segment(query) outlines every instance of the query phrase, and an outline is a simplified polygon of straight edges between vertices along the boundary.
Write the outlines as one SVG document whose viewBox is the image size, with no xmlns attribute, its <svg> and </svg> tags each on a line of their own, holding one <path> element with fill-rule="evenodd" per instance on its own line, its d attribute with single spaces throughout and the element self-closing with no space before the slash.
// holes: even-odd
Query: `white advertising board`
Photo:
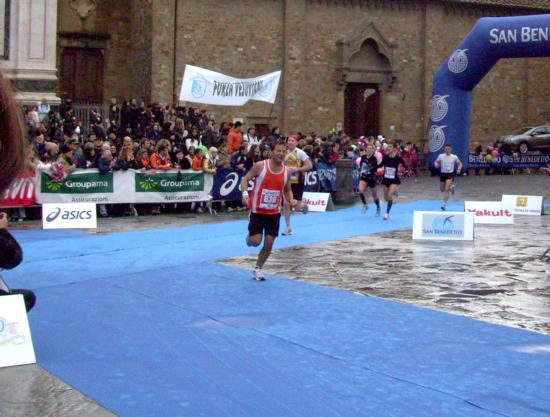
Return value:
<svg viewBox="0 0 550 417">
<path fill-rule="evenodd" d="M 314 212 L 324 212 L 328 209 L 329 211 L 333 211 L 334 209 L 330 193 L 305 192 L 304 191 L 302 199 L 307 201 L 309 211 Z"/>
<path fill-rule="evenodd" d="M 418 211 L 414 211 L 413 235 L 413 239 L 422 240 L 443 240 L 468 241 L 474 239 L 474 214 L 470 212 L 452 212 L 436 211 L 432 212 Z"/>
<path fill-rule="evenodd" d="M 538 196 L 502 195 L 502 202 L 511 204 L 513 208 L 514 214 L 521 215 L 540 215 L 544 214 L 543 205 L 543 196 Z"/>
<path fill-rule="evenodd" d="M 10 295 L 0 296 L 0 368 L 5 367 L 22 365 L 36 363 L 35 355 L 23 296 L 20 293 L 15 295 Z"/>
<path fill-rule="evenodd" d="M 509 203 L 489 201 L 465 201 L 465 211 L 470 212 L 474 214 L 474 224 L 514 224 L 513 206 Z"/>
<path fill-rule="evenodd" d="M 97 228 L 97 222 L 96 205 L 93 203 L 68 203 L 64 204 L 43 204 L 42 209 L 43 229 L 60 229 L 93 228 Z"/>
</svg>

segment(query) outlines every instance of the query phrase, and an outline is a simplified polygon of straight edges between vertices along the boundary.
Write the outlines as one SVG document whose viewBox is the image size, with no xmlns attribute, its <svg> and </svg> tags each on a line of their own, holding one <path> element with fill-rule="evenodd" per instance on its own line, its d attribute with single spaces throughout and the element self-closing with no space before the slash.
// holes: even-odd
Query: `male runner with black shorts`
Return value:
<svg viewBox="0 0 550 417">
<path fill-rule="evenodd" d="M 382 183 L 385 187 L 384 192 L 384 196 L 387 203 L 387 210 L 383 220 L 389 220 L 389 215 L 393 202 L 393 196 L 397 187 L 401 182 L 398 173 L 399 163 L 406 168 L 406 164 L 401 156 L 397 155 L 397 150 L 394 142 L 389 142 L 387 145 L 387 154 L 383 156 L 381 166 L 384 166 L 384 173 Z"/>
<path fill-rule="evenodd" d="M 370 143 L 366 145 L 366 153 L 361 158 L 359 168 L 360 166 L 360 175 L 361 175 L 358 189 L 359 191 L 360 197 L 363 203 L 363 207 L 362 214 L 366 214 L 368 207 L 364 193 L 367 186 L 372 194 L 374 202 L 377 208 L 375 216 L 380 216 L 380 204 L 376 190 L 376 179 L 375 175 L 378 167 L 378 162 L 376 157 L 374 156 L 375 148 L 373 144 Z"/>
<path fill-rule="evenodd" d="M 247 245 L 256 247 L 260 245 L 265 231 L 264 244 L 258 256 L 256 266 L 253 272 L 253 279 L 262 281 L 266 279 L 261 269 L 271 253 L 274 241 L 278 235 L 281 214 L 280 209 L 283 194 L 292 207 L 298 203 L 293 197 L 290 185 L 290 171 L 283 163 L 286 152 L 286 145 L 284 140 L 278 140 L 275 145 L 270 159 L 255 163 L 249 172 L 242 178 L 240 186 L 242 194 L 242 202 L 250 208 L 249 232 L 246 238 Z M 254 186 L 249 197 L 247 190 L 249 181 L 255 177 Z"/>
<path fill-rule="evenodd" d="M 445 211 L 447 202 L 449 197 L 449 193 L 454 194 L 455 190 L 454 187 L 455 165 L 459 166 L 458 167 L 455 174 L 460 175 L 462 164 L 458 157 L 452 153 L 452 145 L 446 144 L 444 149 L 445 153 L 439 155 L 437 159 L 434 163 L 435 168 L 440 170 L 440 191 L 445 193 L 444 196 L 444 201 L 441 210 Z"/>
</svg>

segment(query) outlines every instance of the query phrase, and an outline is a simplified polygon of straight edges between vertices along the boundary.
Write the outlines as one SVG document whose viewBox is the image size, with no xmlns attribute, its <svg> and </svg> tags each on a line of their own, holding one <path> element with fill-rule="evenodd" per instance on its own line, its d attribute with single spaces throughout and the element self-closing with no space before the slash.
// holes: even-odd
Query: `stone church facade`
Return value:
<svg viewBox="0 0 550 417">
<path fill-rule="evenodd" d="M 185 66 L 189 64 L 241 78 L 248 78 L 278 70 L 283 73 L 275 105 L 253 101 L 242 107 L 207 106 L 188 102 L 187 106 L 206 108 L 219 121 L 242 117 L 246 125 L 281 126 L 284 133 L 316 131 L 325 134 L 331 129 L 341 127 L 355 135 L 378 133 L 393 138 L 419 142 L 427 137 L 433 74 L 480 18 L 550 13 L 550 0 L 201 0 L 31 0 L 35 2 L 55 3 L 57 22 L 55 45 L 56 97 L 72 96 L 73 100 L 104 101 L 114 96 L 120 100 L 134 97 L 150 102 L 176 103 Z M 546 79 L 550 72 L 550 58 L 501 60 L 474 90 L 471 133 L 471 144 L 488 143 L 522 126 L 550 123 L 550 84 Z M 30 2 L 12 0 L 10 4 Z"/>
</svg>

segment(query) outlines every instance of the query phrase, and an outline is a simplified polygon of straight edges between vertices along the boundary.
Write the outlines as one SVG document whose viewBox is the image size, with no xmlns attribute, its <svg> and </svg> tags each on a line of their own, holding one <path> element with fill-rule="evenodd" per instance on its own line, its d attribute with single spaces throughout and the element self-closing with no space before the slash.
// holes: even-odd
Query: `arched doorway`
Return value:
<svg viewBox="0 0 550 417">
<path fill-rule="evenodd" d="M 392 66 L 393 56 L 393 46 L 382 36 L 373 23 L 365 22 L 355 30 L 350 40 L 339 41 L 338 45 L 342 59 L 342 66 L 336 70 L 340 73 L 339 89 L 344 89 L 344 129 L 346 133 L 354 137 L 380 134 L 381 128 L 383 91 L 390 91 L 396 79 Z"/>
<path fill-rule="evenodd" d="M 344 129 L 347 134 L 353 137 L 376 135 L 380 132 L 380 90 L 378 84 L 355 83 L 347 83 L 345 91 Z"/>
</svg>

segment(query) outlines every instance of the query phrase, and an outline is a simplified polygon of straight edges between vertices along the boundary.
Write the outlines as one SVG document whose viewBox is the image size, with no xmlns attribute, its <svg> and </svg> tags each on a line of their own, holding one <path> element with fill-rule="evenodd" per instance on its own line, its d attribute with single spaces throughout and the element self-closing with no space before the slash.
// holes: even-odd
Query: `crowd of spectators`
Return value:
<svg viewBox="0 0 550 417">
<path fill-rule="evenodd" d="M 184 169 L 201 170 L 213 174 L 222 167 L 247 172 L 254 163 L 268 158 L 275 142 L 280 138 L 286 137 L 278 127 L 273 127 L 267 135 L 257 136 L 254 126 L 245 128 L 240 121 L 219 123 L 204 110 L 190 107 L 172 107 L 158 103 L 147 106 L 134 100 L 126 101 L 119 106 L 116 99 L 111 99 L 108 116 L 101 114 L 98 108 L 92 108 L 90 115 L 90 126 L 84 126 L 74 115 L 74 108 L 70 99 L 66 99 L 58 109 L 52 109 L 45 102 L 24 108 L 24 119 L 29 140 L 28 163 L 30 169 L 47 172 L 54 180 L 61 181 L 70 173 L 78 169 L 97 168 L 101 174 L 114 170 L 157 170 Z M 368 142 L 374 144 L 381 155 L 385 152 L 386 140 L 383 136 L 351 138 L 342 131 L 332 132 L 324 135 L 313 132 L 305 134 L 298 133 L 298 146 L 310 156 L 314 166 L 320 162 L 331 166 L 340 158 L 357 159 Z M 407 176 L 416 175 L 419 162 L 418 151 L 414 143 L 400 144 L 399 151 L 407 163 L 407 169 L 400 175 Z M 171 208 L 148 205 L 140 205 L 137 209 L 132 206 L 124 209 L 123 213 L 136 215 L 140 212 L 156 214 Z M 186 209 L 203 211 L 201 204 L 193 204 Z M 100 216 L 109 215 L 105 207 L 99 205 Z M 228 204 L 227 211 L 244 208 Z"/>
</svg>

